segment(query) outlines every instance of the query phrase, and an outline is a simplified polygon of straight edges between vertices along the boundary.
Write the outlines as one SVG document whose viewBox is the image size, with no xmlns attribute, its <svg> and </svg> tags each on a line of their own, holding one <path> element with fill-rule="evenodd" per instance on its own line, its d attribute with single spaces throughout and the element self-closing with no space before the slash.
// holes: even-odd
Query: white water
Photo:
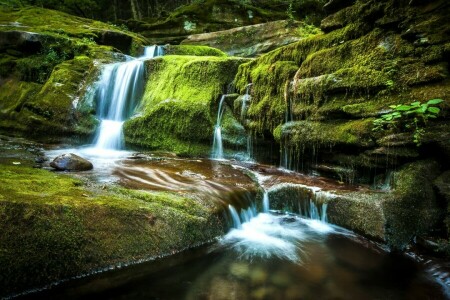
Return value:
<svg viewBox="0 0 450 300">
<path fill-rule="evenodd" d="M 263 198 L 263 212 L 267 213 L 268 211 L 269 213 L 270 205 L 269 200 L 269 196 L 267 191 L 264 191 Z"/>
<path fill-rule="evenodd" d="M 150 59 L 163 54 L 162 48 L 158 46 L 145 47 L 144 56 L 125 62 L 106 65 L 103 70 L 97 86 L 98 114 L 97 114 L 101 121 L 94 143 L 94 148 L 100 153 L 107 151 L 124 149 L 123 130 L 122 130 L 124 121 L 132 115 L 144 91 L 145 60 Z"/>
<path fill-rule="evenodd" d="M 221 99 L 220 99 L 217 117 L 217 119 L 214 132 L 213 144 L 211 158 L 214 159 L 222 159 L 224 158 L 223 153 L 223 146 L 221 130 L 221 123 L 223 114 L 225 109 L 224 102 L 226 95 L 222 95 Z"/>
<path fill-rule="evenodd" d="M 270 206 L 269 191 L 264 189 L 262 204 L 262 212 L 258 213 L 255 205 L 251 204 L 249 207 L 240 209 L 240 214 L 232 204 L 228 206 L 229 212 L 234 226 L 221 242 L 222 245 L 234 249 L 239 255 L 248 259 L 252 259 L 256 257 L 265 258 L 275 257 L 292 261 L 297 263 L 301 263 L 301 242 L 324 236 L 329 233 L 336 232 L 334 227 L 327 223 L 327 205 L 325 202 L 319 206 L 310 199 L 303 212 L 300 206 L 299 216 L 284 214 L 274 214 L 269 212 Z M 263 183 L 270 176 L 261 176 L 257 178 L 260 186 L 264 188 Z"/>
<path fill-rule="evenodd" d="M 221 245 L 231 248 L 242 257 L 251 260 L 255 258 L 277 258 L 291 261 L 297 263 L 301 263 L 302 243 L 301 242 L 324 237 L 329 233 L 335 232 L 335 228 L 328 224 L 310 220 L 303 219 L 296 216 L 281 215 L 277 215 L 265 213 L 260 213 L 248 222 L 241 224 L 241 228 L 233 229 L 221 240 Z"/>
</svg>

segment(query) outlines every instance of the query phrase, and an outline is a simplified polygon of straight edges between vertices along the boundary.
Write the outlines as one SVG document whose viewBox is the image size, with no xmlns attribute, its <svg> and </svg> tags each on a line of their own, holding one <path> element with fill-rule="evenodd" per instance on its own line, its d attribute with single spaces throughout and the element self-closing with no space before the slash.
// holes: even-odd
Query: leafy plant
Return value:
<svg viewBox="0 0 450 300">
<path fill-rule="evenodd" d="M 436 119 L 441 109 L 436 106 L 444 101 L 441 99 L 432 99 L 425 103 L 421 103 L 420 101 L 413 102 L 410 104 L 402 104 L 389 106 L 392 110 L 391 112 L 383 114 L 380 118 L 375 119 L 373 122 L 373 131 L 381 131 L 387 129 L 399 129 L 403 127 L 408 130 L 414 130 L 413 135 L 413 140 L 416 145 L 420 147 L 422 138 L 425 132 L 425 127 L 429 119 Z"/>
</svg>

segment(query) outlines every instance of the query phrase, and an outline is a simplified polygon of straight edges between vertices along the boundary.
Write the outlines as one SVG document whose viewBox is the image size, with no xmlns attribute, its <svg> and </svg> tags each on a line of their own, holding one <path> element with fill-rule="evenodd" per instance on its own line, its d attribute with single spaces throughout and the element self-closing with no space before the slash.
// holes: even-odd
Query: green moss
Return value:
<svg viewBox="0 0 450 300">
<path fill-rule="evenodd" d="M 226 91 L 226 87 L 232 80 L 238 66 L 243 60 L 235 58 L 209 57 L 181 56 L 171 55 L 147 62 L 149 77 L 140 109 L 141 114 L 125 123 L 125 138 L 128 143 L 152 149 L 163 149 L 185 155 L 205 155 L 209 153 L 214 124 L 220 95 Z"/>
<path fill-rule="evenodd" d="M 218 49 L 206 46 L 201 46 L 181 45 L 169 45 L 165 46 L 165 54 L 168 55 L 179 55 L 202 56 L 213 56 L 222 57 L 227 56 L 225 53 Z"/>
<path fill-rule="evenodd" d="M 371 132 L 373 119 L 371 118 L 358 120 L 348 121 L 339 120 L 324 122 L 300 121 L 287 123 L 282 126 L 281 138 L 285 144 L 302 149 L 313 147 L 345 146 L 366 147 L 372 144 L 371 138 Z"/>
<path fill-rule="evenodd" d="M 432 181 L 438 176 L 439 165 L 433 161 L 419 161 L 406 165 L 394 174 L 394 190 L 390 200 L 383 203 L 387 222 L 386 229 L 387 240 L 393 248 L 401 249 L 412 240 L 413 236 L 424 234 L 441 219 L 443 213 L 437 204 L 435 195 L 432 185 Z"/>
<path fill-rule="evenodd" d="M 191 198 L 187 195 L 133 191 L 117 188 L 111 190 L 89 189 L 80 181 L 67 176 L 21 166 L 2 165 L 0 169 L 0 240 L 0 270 L 2 274 L 0 278 L 1 296 L 31 288 L 38 287 L 63 279 L 126 262 L 132 262 L 174 252 L 206 242 L 223 233 L 223 224 L 218 215 L 217 208 L 204 200 Z"/>
<path fill-rule="evenodd" d="M 253 62 L 246 63 L 240 66 L 237 74 L 235 83 L 238 89 L 243 93 L 249 83 L 253 83 L 252 90 L 252 101 L 248 111 L 247 116 L 258 121 L 258 128 L 252 128 L 256 131 L 262 132 L 265 128 L 271 130 L 283 122 L 286 105 L 285 94 L 286 89 L 289 85 L 290 80 L 298 69 L 297 65 L 291 61 L 280 61 L 269 64 L 259 64 L 255 66 Z"/>
<path fill-rule="evenodd" d="M 71 38 L 91 40 L 98 37 L 96 36 L 103 31 L 113 31 L 130 37 L 140 45 L 145 44 L 145 39 L 137 34 L 121 30 L 113 25 L 109 25 L 105 23 L 88 19 L 77 17 L 58 11 L 34 7 L 24 7 L 20 9 L 9 9 L 4 7 L 0 7 L 0 23 L 7 24 L 17 22 L 27 27 L 27 31 L 45 34 L 55 37 L 64 37 L 67 39 Z M 2 31 L 7 30 L 18 30 L 12 24 L 11 27 L 6 26 L 2 27 Z"/>
</svg>

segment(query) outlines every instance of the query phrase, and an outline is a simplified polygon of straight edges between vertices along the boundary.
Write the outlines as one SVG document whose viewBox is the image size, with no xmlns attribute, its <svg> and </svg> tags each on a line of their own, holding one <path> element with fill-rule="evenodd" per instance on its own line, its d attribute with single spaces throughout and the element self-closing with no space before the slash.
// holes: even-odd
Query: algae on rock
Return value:
<svg viewBox="0 0 450 300">
<path fill-rule="evenodd" d="M 2 164 L 0 170 L 0 271 L 0 296 L 4 297 L 33 288 L 39 288 L 58 281 L 89 273 L 167 255 L 208 242 L 225 232 L 226 225 L 219 208 L 207 199 L 187 194 L 181 195 L 163 192 L 144 192 L 111 187 L 107 189 L 88 187 L 81 181 L 67 176 L 20 165 Z"/>
<path fill-rule="evenodd" d="M 182 155 L 195 156 L 200 155 L 205 156 L 209 154 L 215 118 L 220 95 L 226 93 L 228 84 L 232 82 L 238 66 L 246 60 L 229 57 L 205 57 L 170 55 L 146 62 L 149 76 L 143 98 L 137 115 L 125 123 L 125 138 L 127 143 L 151 149 L 160 149 L 175 152 Z"/>
</svg>

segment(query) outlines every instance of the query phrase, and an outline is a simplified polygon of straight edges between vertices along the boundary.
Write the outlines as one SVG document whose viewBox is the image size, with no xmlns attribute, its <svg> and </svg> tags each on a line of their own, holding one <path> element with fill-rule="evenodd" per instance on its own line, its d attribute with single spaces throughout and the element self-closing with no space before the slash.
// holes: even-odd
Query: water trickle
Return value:
<svg viewBox="0 0 450 300">
<path fill-rule="evenodd" d="M 211 158 L 214 159 L 222 159 L 224 158 L 223 153 L 223 145 L 221 129 L 221 123 L 223 114 L 225 109 L 224 102 L 226 95 L 222 95 L 221 99 L 220 99 L 217 117 L 217 119 L 214 132 L 213 145 Z"/>
<path fill-rule="evenodd" d="M 264 191 L 263 198 L 263 212 L 267 213 L 268 212 L 270 207 L 269 200 L 269 196 L 267 191 Z"/>
<path fill-rule="evenodd" d="M 233 223 L 233 228 L 242 228 L 242 224 L 238 213 L 234 206 L 232 206 L 231 203 L 228 207 Z"/>
<path fill-rule="evenodd" d="M 125 120 L 132 115 L 144 91 L 144 78 L 145 68 L 144 61 L 163 54 L 162 47 L 158 46 L 145 47 L 144 56 L 126 62 L 107 65 L 103 69 L 96 93 L 98 106 L 98 116 L 101 122 L 94 144 L 96 149 L 103 150 L 120 150 L 124 148 L 122 126 Z"/>
</svg>

